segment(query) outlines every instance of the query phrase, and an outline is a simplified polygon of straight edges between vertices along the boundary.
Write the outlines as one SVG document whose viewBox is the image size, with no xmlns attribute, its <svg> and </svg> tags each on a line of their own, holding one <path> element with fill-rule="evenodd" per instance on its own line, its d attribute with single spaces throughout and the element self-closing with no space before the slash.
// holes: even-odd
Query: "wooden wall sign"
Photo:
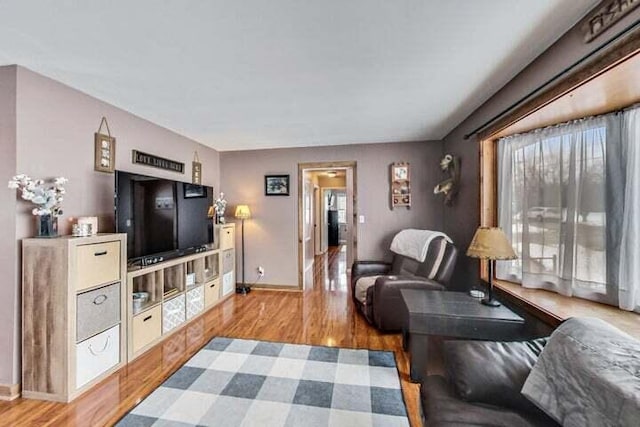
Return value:
<svg viewBox="0 0 640 427">
<path fill-rule="evenodd" d="M 142 152 L 136 150 L 132 150 L 132 162 L 135 164 L 140 164 L 161 169 L 179 173 L 184 173 L 184 163 L 179 162 Z"/>
<path fill-rule="evenodd" d="M 110 131 L 106 117 L 103 116 L 98 130 L 94 135 L 94 171 L 113 173 L 115 168 L 115 159 L 116 141 L 115 137 L 112 137 Z M 108 134 L 101 133 L 103 125 L 105 125 Z"/>
<path fill-rule="evenodd" d="M 595 10 L 586 21 L 582 28 L 585 34 L 584 40 L 587 44 L 603 33 L 640 4 L 640 0 L 608 0 L 600 7 Z"/>
<path fill-rule="evenodd" d="M 202 165 L 199 159 L 198 152 L 196 151 L 194 155 L 194 159 L 192 163 L 192 183 L 195 184 L 201 185 L 202 183 Z"/>
</svg>

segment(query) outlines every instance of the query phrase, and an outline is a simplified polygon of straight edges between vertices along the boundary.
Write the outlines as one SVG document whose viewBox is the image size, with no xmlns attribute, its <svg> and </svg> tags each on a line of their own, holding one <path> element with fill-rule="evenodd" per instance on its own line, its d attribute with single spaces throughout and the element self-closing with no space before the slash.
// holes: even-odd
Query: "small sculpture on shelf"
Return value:
<svg viewBox="0 0 640 427">
<path fill-rule="evenodd" d="M 38 217 L 38 237 L 52 237 L 57 236 L 57 217 L 63 214 L 61 206 L 65 192 L 64 184 L 69 181 L 63 177 L 57 177 L 50 182 L 40 179 L 33 179 L 24 174 L 20 174 L 13 177 L 8 184 L 8 188 L 20 190 L 22 199 L 32 202 L 36 207 L 32 210 L 32 214 Z"/>
<path fill-rule="evenodd" d="M 224 224 L 225 222 L 224 213 L 226 208 L 227 202 L 224 198 L 224 194 L 222 191 L 219 196 L 214 202 L 214 207 L 216 215 L 216 223 L 220 224 Z"/>
</svg>

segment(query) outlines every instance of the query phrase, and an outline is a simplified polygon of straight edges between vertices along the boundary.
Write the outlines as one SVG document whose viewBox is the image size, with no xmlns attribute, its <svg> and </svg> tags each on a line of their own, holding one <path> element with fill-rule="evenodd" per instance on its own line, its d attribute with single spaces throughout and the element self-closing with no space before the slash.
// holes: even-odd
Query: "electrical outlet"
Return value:
<svg viewBox="0 0 640 427">
<path fill-rule="evenodd" d="M 257 272 L 259 276 L 260 277 L 264 276 L 264 268 L 262 266 L 258 266 L 260 267 L 257 267 Z"/>
</svg>

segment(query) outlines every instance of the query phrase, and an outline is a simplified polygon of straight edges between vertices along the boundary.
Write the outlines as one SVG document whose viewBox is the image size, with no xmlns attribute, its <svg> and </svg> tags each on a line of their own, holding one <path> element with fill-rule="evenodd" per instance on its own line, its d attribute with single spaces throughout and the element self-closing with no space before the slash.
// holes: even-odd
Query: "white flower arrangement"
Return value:
<svg viewBox="0 0 640 427">
<path fill-rule="evenodd" d="M 224 194 L 225 193 L 221 192 L 219 197 L 214 201 L 215 210 L 218 216 L 224 216 L 224 213 L 226 208 L 227 202 L 224 198 Z"/>
<path fill-rule="evenodd" d="M 41 216 L 48 215 L 58 216 L 64 214 L 60 205 L 63 200 L 63 196 L 65 192 L 64 184 L 68 182 L 67 178 L 61 177 L 55 178 L 50 182 L 40 179 L 35 180 L 24 174 L 20 174 L 13 177 L 8 184 L 8 189 L 16 189 L 20 191 L 22 199 L 29 201 L 38 206 L 32 210 L 33 215 Z"/>
</svg>

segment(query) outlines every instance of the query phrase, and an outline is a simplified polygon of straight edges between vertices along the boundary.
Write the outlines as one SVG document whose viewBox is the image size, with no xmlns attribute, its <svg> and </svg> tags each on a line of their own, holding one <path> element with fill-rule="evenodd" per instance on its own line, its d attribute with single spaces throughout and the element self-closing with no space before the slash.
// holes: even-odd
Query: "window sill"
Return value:
<svg viewBox="0 0 640 427">
<path fill-rule="evenodd" d="M 565 319 L 578 316 L 599 318 L 611 324 L 634 337 L 640 340 L 640 314 L 621 310 L 615 307 L 583 299 L 568 297 L 545 290 L 524 288 L 518 284 L 494 279 L 494 285 L 500 297 L 504 298 L 521 307 L 536 317 L 553 327 L 557 326 Z"/>
</svg>

